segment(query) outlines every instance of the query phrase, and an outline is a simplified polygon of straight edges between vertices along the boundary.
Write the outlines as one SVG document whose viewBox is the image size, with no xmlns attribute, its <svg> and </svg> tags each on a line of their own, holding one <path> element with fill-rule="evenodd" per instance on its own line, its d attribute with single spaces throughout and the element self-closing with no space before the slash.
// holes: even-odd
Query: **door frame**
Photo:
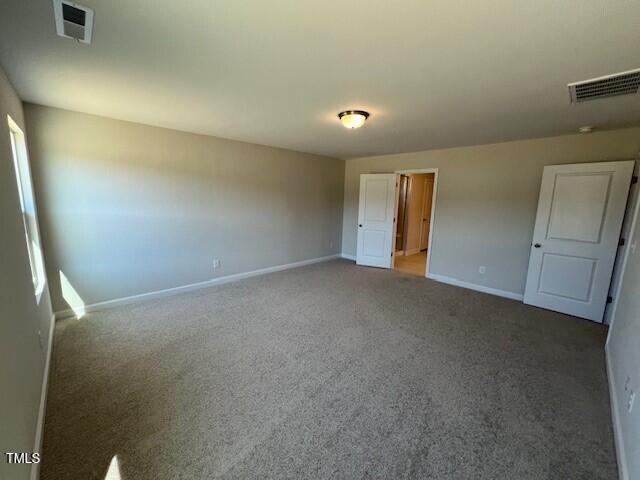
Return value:
<svg viewBox="0 0 640 480">
<path fill-rule="evenodd" d="M 432 251 L 434 226 L 438 185 L 438 176 L 439 178 L 438 168 L 424 168 L 420 169 L 413 169 L 395 170 L 395 174 L 403 174 L 407 175 L 409 174 L 434 173 L 434 183 L 432 195 L 432 204 L 430 217 L 429 236 L 429 246 L 427 250 L 427 255 L 425 273 L 425 277 L 428 277 L 430 270 L 431 255 Z"/>
</svg>

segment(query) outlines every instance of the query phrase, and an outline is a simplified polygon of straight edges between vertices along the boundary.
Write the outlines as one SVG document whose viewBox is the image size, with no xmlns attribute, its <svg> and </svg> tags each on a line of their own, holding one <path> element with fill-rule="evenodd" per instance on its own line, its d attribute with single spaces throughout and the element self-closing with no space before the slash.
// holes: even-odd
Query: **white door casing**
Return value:
<svg viewBox="0 0 640 480">
<path fill-rule="evenodd" d="M 524 303 L 596 321 L 602 322 L 634 165 L 634 161 L 618 161 L 595 163 L 549 166 L 544 167 L 525 290 Z"/>
<path fill-rule="evenodd" d="M 359 265 L 389 268 L 393 266 L 393 255 L 395 235 L 395 221 L 398 198 L 398 174 L 360 174 L 360 185 L 356 263 Z"/>
<path fill-rule="evenodd" d="M 421 221 L 422 221 L 422 226 L 420 240 L 420 250 L 428 249 L 431 217 L 434 183 L 434 176 L 428 176 L 425 181 L 424 188 L 423 209 Z"/>
</svg>

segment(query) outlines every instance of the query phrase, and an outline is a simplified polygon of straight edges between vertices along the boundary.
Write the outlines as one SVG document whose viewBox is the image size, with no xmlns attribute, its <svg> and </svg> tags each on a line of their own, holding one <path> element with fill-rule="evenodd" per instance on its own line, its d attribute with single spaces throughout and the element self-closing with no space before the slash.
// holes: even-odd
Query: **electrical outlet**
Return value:
<svg viewBox="0 0 640 480">
<path fill-rule="evenodd" d="M 214 259 L 212 263 L 213 267 L 214 270 L 219 269 L 221 267 L 221 263 L 219 259 Z"/>
<path fill-rule="evenodd" d="M 636 246 L 637 246 L 637 242 L 635 240 L 630 246 L 630 248 L 631 254 L 635 254 Z"/>
<path fill-rule="evenodd" d="M 635 398 L 635 392 L 632 390 L 629 395 L 628 402 L 628 412 L 631 413 L 633 409 Z"/>
<path fill-rule="evenodd" d="M 480 266 L 478 271 L 479 271 L 480 274 L 485 274 L 486 272 L 486 266 Z"/>
<path fill-rule="evenodd" d="M 333 249 L 333 241 L 331 241 L 329 245 L 329 249 Z"/>
</svg>

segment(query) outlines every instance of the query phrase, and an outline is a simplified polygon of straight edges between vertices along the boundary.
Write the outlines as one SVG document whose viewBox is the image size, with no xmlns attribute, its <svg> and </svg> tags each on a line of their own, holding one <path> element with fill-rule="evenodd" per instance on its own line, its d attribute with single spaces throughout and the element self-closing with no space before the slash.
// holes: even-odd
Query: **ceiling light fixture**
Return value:
<svg viewBox="0 0 640 480">
<path fill-rule="evenodd" d="M 368 112 L 360 110 L 348 110 L 339 113 L 338 117 L 345 128 L 351 129 L 355 129 L 359 128 L 364 125 L 365 122 L 369 116 Z"/>
<path fill-rule="evenodd" d="M 583 134 L 587 134 L 592 133 L 593 129 L 593 127 L 591 126 L 581 126 L 579 129 L 579 133 Z"/>
</svg>

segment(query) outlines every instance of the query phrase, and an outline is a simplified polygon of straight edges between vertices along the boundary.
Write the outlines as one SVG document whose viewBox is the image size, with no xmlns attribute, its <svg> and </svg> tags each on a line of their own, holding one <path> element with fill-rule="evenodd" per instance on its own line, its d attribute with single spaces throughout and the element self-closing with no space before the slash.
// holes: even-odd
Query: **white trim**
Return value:
<svg viewBox="0 0 640 480">
<path fill-rule="evenodd" d="M 55 316 L 52 314 L 49 329 L 49 333 L 47 345 L 47 350 L 45 354 L 45 363 L 42 382 L 40 403 L 36 427 L 34 446 L 33 453 L 40 453 L 40 462 L 32 464 L 30 478 L 32 480 L 39 480 L 40 465 L 42 461 L 42 449 L 43 433 L 46 411 L 46 407 L 50 373 L 50 369 L 53 346 Z"/>
<path fill-rule="evenodd" d="M 404 254 L 404 256 L 409 256 L 414 255 L 420 253 L 421 249 L 420 248 L 416 248 L 416 249 L 407 250 Z"/>
<path fill-rule="evenodd" d="M 621 421 L 619 413 L 619 408 L 617 396 L 617 392 L 609 354 L 608 345 L 605 345 L 605 359 L 607 374 L 609 389 L 611 409 L 612 420 L 615 444 L 616 456 L 618 466 L 619 480 L 629 480 L 627 468 L 625 447 L 622 434 Z"/>
<path fill-rule="evenodd" d="M 356 257 L 357 256 L 344 253 L 341 253 L 341 258 L 345 259 L 356 262 Z"/>
<path fill-rule="evenodd" d="M 456 279 L 455 278 L 443 275 L 431 273 L 427 273 L 426 277 L 433 280 L 444 283 L 481 292 L 503 297 L 519 301 L 523 301 L 523 294 L 518 293 L 494 288 L 476 284 Z"/>
<path fill-rule="evenodd" d="M 640 221 L 640 191 L 637 196 L 637 200 L 632 215 L 633 215 L 631 224 L 628 231 L 630 236 L 626 240 L 627 246 L 625 250 L 620 272 L 618 283 L 618 288 L 615 297 L 613 301 L 608 332 L 605 347 L 606 348 L 609 344 L 611 333 L 615 323 L 620 294 L 624 284 L 626 268 L 627 266 L 630 254 L 630 247 L 633 242 L 637 241 L 634 236 L 637 222 Z"/>
<path fill-rule="evenodd" d="M 328 256 L 305 260 L 292 263 L 274 266 L 247 272 L 243 272 L 221 277 L 215 278 L 201 282 L 130 296 L 96 303 L 85 306 L 84 311 L 87 313 L 98 311 L 129 304 L 144 300 L 154 299 L 208 287 L 232 282 L 248 278 L 323 262 L 341 258 L 341 253 Z M 74 313 L 72 309 L 55 312 L 56 319 L 73 317 Z"/>
<path fill-rule="evenodd" d="M 432 200 L 430 220 L 429 239 L 429 243 L 427 251 L 427 255 L 425 273 L 425 277 L 429 277 L 433 240 L 434 239 L 433 235 L 435 216 L 436 207 L 439 170 L 438 168 L 425 168 L 421 169 L 416 169 L 396 170 L 395 173 L 400 174 L 407 174 L 430 173 L 434 173 L 434 183 L 432 195 Z"/>
<path fill-rule="evenodd" d="M 613 297 L 613 303 L 606 305 L 602 323 L 611 326 L 617 305 L 622 284 L 624 269 L 628 257 L 627 252 L 632 242 L 635 223 L 637 220 L 637 214 L 640 209 L 640 191 L 638 191 L 638 185 L 632 183 L 630 186 L 628 203 L 623 221 L 621 236 L 625 238 L 625 246 L 619 247 L 617 255 L 622 253 L 620 262 L 614 261 L 614 267 L 609 294 Z M 630 218 L 631 220 L 630 225 L 624 225 Z M 627 226 L 626 232 L 623 228 Z M 637 172 L 634 170 L 633 176 Z"/>
<path fill-rule="evenodd" d="M 29 260 L 30 272 L 34 281 L 34 292 L 36 299 L 36 305 L 39 306 L 47 283 L 46 271 L 44 265 L 44 260 L 41 246 L 42 244 L 39 230 L 38 211 L 35 199 L 35 190 L 32 178 L 31 166 L 25 133 L 8 113 L 7 120 L 9 128 L 12 149 L 13 165 L 15 172 L 24 229 L 26 237 L 27 251 Z M 32 205 L 35 222 L 33 232 L 29 227 L 25 216 L 27 215 L 26 208 L 27 198 Z M 29 192 L 25 192 L 23 182 L 28 181 Z"/>
</svg>

